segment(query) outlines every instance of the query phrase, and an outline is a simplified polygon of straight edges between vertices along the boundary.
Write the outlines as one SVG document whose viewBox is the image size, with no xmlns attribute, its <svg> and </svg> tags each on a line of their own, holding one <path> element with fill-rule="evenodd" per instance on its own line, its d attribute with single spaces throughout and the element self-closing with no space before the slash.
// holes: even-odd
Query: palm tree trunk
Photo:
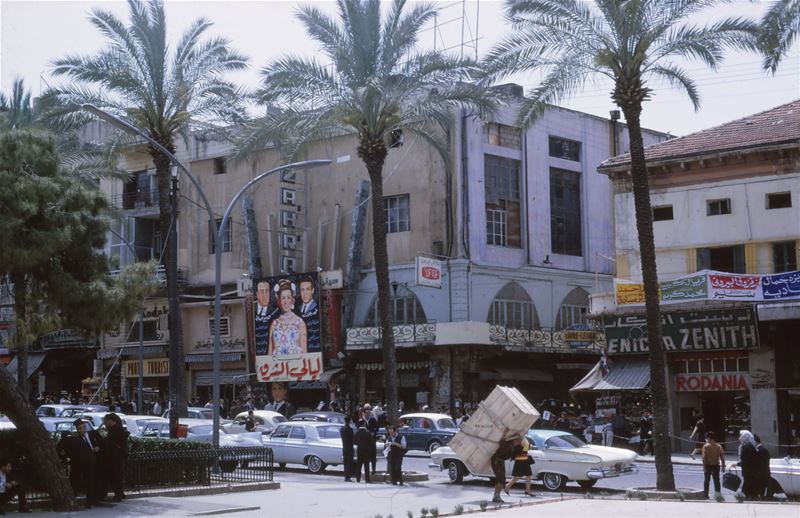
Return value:
<svg viewBox="0 0 800 518">
<path fill-rule="evenodd" d="M 650 382 L 654 420 L 654 445 L 657 489 L 663 491 L 674 491 L 675 485 L 671 457 L 669 426 L 670 407 L 667 383 L 666 364 L 666 357 L 663 345 L 661 320 L 659 304 L 659 293 L 649 184 L 640 121 L 641 103 L 621 107 L 625 115 L 629 133 L 633 190 L 636 222 L 638 234 L 645 299 L 645 306 L 650 367 Z"/>
<path fill-rule="evenodd" d="M 171 160 L 156 150 L 151 148 L 150 153 L 156 168 L 159 196 L 159 219 L 162 241 L 167 243 L 164 256 L 169 314 L 168 319 L 169 341 L 169 404 L 172 410 L 169 415 L 170 423 L 170 438 L 177 438 L 178 417 L 186 415 L 186 409 L 184 359 L 182 347 L 182 337 L 180 305 L 178 294 L 177 263 L 177 228 L 172 228 L 173 205 L 171 196 Z M 175 147 L 171 139 L 153 135 L 155 139 L 170 152 L 174 153 Z M 177 227 L 177 211 L 174 224 Z M 177 199 L 173 206 L 177 207 Z"/>
<path fill-rule="evenodd" d="M 388 259 L 382 185 L 382 172 L 387 150 L 382 138 L 363 139 L 358 148 L 359 155 L 365 163 L 371 183 L 371 190 L 373 249 L 378 295 L 378 305 L 377 310 L 381 334 L 383 357 L 386 413 L 389 423 L 397 423 L 398 387 L 397 364 L 392 322 L 390 311 L 391 296 L 389 282 Z"/>
<path fill-rule="evenodd" d="M 75 510 L 75 497 L 63 467 L 60 462 L 53 442 L 36 416 L 27 396 L 20 388 L 6 368 L 0 366 L 0 411 L 9 415 L 12 422 L 16 425 L 17 431 L 27 447 L 31 463 L 35 467 L 38 480 L 42 482 L 52 501 L 55 510 L 60 511 Z"/>
</svg>

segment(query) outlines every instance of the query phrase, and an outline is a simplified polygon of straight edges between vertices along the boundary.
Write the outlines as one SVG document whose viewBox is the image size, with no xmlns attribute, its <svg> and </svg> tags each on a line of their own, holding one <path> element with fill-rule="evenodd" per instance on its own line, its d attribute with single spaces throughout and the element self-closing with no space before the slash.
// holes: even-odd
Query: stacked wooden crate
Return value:
<svg viewBox="0 0 800 518">
<path fill-rule="evenodd" d="M 479 407 L 461 427 L 460 431 L 447 443 L 472 473 L 491 473 L 490 459 L 498 447 L 500 441 L 515 435 L 524 436 L 530 428 L 539 418 L 540 414 L 516 388 L 511 387 L 497 386 L 484 401 L 480 402 Z"/>
</svg>

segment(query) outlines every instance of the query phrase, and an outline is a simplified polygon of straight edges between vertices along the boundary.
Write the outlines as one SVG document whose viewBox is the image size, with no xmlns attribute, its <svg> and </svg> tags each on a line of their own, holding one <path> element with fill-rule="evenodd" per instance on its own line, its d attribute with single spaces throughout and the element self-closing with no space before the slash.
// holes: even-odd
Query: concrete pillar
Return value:
<svg viewBox="0 0 800 518">
<path fill-rule="evenodd" d="M 432 349 L 430 354 L 432 365 L 429 373 L 433 375 L 431 379 L 431 395 L 430 404 L 432 411 L 437 412 L 442 408 L 450 409 L 451 383 L 451 352 L 449 347 L 443 347 Z"/>
<path fill-rule="evenodd" d="M 450 299 L 452 317 L 451 321 L 456 322 L 470 320 L 469 311 L 469 297 L 470 293 L 469 286 L 469 261 L 461 259 L 449 260 L 449 280 L 451 288 Z"/>
<path fill-rule="evenodd" d="M 358 369 L 358 388 L 359 402 L 366 402 L 366 371 L 362 369 Z"/>
<path fill-rule="evenodd" d="M 751 383 L 750 397 L 751 419 L 751 431 L 759 436 L 770 452 L 772 456 L 777 456 L 779 452 L 777 446 L 779 442 L 778 437 L 777 414 L 777 394 L 775 388 L 775 356 L 773 348 L 763 347 L 749 352 L 749 368 Z"/>
</svg>

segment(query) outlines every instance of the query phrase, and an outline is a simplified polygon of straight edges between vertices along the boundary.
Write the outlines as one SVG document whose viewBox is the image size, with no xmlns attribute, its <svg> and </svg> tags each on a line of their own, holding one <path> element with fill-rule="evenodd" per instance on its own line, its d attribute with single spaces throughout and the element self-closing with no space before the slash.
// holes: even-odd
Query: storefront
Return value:
<svg viewBox="0 0 800 518">
<path fill-rule="evenodd" d="M 756 369 L 760 374 L 768 363 L 759 347 L 758 331 L 752 306 L 691 311 L 674 311 L 662 313 L 663 342 L 667 357 L 668 382 L 670 386 L 671 424 L 674 450 L 683 451 L 689 446 L 689 437 L 699 414 L 703 412 L 707 429 L 715 431 L 722 441 L 734 439 L 740 429 L 751 429 L 765 437 L 772 437 L 771 421 L 751 418 L 753 354 L 756 358 Z M 612 393 L 620 395 L 619 408 L 630 418 L 636 419 L 647 402 L 643 391 L 650 381 L 646 321 L 642 314 L 604 316 L 603 323 L 607 344 L 608 362 L 600 362 L 570 391 L 574 394 L 590 392 L 605 397 Z"/>
<path fill-rule="evenodd" d="M 162 401 L 167 398 L 169 373 L 169 359 L 163 356 L 146 358 L 143 361 L 142 377 L 143 381 L 143 398 L 146 403 L 152 404 L 158 401 Z M 126 359 L 121 362 L 121 382 L 120 393 L 130 401 L 137 401 L 137 396 L 139 372 L 139 359 Z"/>
</svg>

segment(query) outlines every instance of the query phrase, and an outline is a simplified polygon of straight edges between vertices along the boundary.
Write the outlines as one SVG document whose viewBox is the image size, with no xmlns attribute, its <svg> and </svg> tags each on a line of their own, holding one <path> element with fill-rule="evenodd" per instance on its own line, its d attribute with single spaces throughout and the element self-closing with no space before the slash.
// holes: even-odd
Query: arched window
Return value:
<svg viewBox="0 0 800 518">
<path fill-rule="evenodd" d="M 588 324 L 586 316 L 589 308 L 589 295 L 583 288 L 575 288 L 565 297 L 560 307 L 556 320 L 555 328 L 559 330 L 568 329 L 573 326 Z"/>
<path fill-rule="evenodd" d="M 534 305 L 527 293 L 520 285 L 514 282 L 510 282 L 503 287 L 494 298 L 490 307 L 487 321 L 493 325 L 503 325 L 509 328 L 518 329 L 539 329 L 539 323 L 538 316 Z"/>
<path fill-rule="evenodd" d="M 390 313 L 393 319 L 393 325 L 416 324 L 427 323 L 427 318 L 423 308 L 419 300 L 414 293 L 403 285 L 395 285 L 389 290 L 393 292 L 390 303 Z M 376 295 L 368 311 L 366 326 L 378 326 L 377 310 L 378 298 Z"/>
</svg>

